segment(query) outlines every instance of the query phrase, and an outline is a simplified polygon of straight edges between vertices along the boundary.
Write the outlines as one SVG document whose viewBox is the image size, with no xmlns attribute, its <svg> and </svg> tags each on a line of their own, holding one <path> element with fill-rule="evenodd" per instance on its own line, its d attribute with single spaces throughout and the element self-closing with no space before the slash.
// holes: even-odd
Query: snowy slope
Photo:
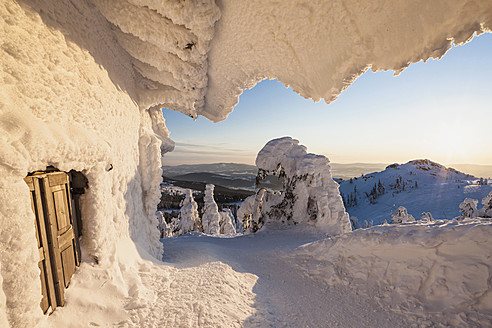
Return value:
<svg viewBox="0 0 492 328">
<path fill-rule="evenodd" d="M 56 310 L 49 322 L 55 327 L 68 327 L 76 321 L 76 327 L 99 326 L 110 327 L 285 327 L 488 327 L 492 319 L 492 283 L 489 277 L 492 270 L 489 257 L 492 252 L 492 224 L 489 219 L 429 225 L 414 224 L 381 226 L 358 230 L 336 237 L 327 237 L 305 226 L 269 226 L 258 233 L 234 238 L 223 238 L 194 234 L 163 240 L 165 252 L 163 262 L 136 259 L 134 250 L 125 248 L 127 257 L 122 269 L 137 268 L 139 277 L 133 281 L 111 280 L 105 272 L 96 266 L 83 264 L 84 273 L 73 278 L 73 287 L 67 290 L 67 306 Z M 129 293 L 121 296 L 116 285 L 128 283 Z"/>
<path fill-rule="evenodd" d="M 340 191 L 345 200 L 347 213 L 358 218 L 360 222 L 373 220 L 375 224 L 380 224 L 385 220 L 389 221 L 393 212 L 400 206 L 406 207 L 409 213 L 418 219 L 422 216 L 422 212 L 430 212 L 436 218 L 450 219 L 459 215 L 459 205 L 466 197 L 480 200 L 492 190 L 492 185 L 476 185 L 476 177 L 443 166 L 437 163 L 427 160 L 414 160 L 402 165 L 394 164 L 390 165 L 383 171 L 369 174 L 349 180 L 341 181 L 340 186 Z M 375 197 L 370 195 L 375 186 L 377 193 Z"/>
</svg>

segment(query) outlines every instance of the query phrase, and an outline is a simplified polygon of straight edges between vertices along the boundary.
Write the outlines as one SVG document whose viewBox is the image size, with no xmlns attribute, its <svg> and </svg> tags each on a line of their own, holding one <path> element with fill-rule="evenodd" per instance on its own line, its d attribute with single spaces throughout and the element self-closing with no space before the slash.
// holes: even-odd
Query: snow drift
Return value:
<svg viewBox="0 0 492 328">
<path fill-rule="evenodd" d="M 492 319 L 492 290 L 490 254 L 492 254 L 492 243 L 489 238 L 492 233 L 492 223 L 490 219 L 467 219 L 463 221 L 448 221 L 440 220 L 429 224 L 413 223 L 376 226 L 369 229 L 359 229 L 335 238 L 331 238 L 304 246 L 297 253 L 298 258 L 312 257 L 314 261 L 304 261 L 307 265 L 301 264 L 308 274 L 314 275 L 331 285 L 342 284 L 351 286 L 360 293 L 366 293 L 374 297 L 382 304 L 407 315 L 415 315 L 423 319 L 417 326 L 429 326 L 434 322 L 439 322 L 447 326 L 470 326 L 471 322 L 480 326 L 488 326 Z"/>
</svg>

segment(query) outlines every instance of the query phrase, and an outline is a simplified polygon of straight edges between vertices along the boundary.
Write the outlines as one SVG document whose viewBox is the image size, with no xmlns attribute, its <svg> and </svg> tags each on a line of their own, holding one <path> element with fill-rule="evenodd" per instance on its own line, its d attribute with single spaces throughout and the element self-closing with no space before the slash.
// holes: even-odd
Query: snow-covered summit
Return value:
<svg viewBox="0 0 492 328">
<path fill-rule="evenodd" d="M 466 198 L 482 199 L 492 190 L 492 186 L 479 184 L 477 178 L 473 176 L 442 165 L 427 159 L 420 159 L 410 161 L 404 164 L 392 164 L 387 166 L 385 170 L 368 174 L 340 182 L 340 190 L 348 213 L 358 218 L 360 222 L 373 220 L 375 225 L 390 219 L 399 206 L 403 206 L 417 219 L 421 217 L 423 212 L 430 212 L 434 218 L 448 219 L 453 218 L 459 214 L 459 204 Z"/>
<path fill-rule="evenodd" d="M 403 172 L 409 173 L 411 175 L 415 172 L 423 171 L 427 172 L 429 177 L 434 177 L 439 179 L 456 180 L 463 180 L 476 179 L 473 175 L 467 174 L 450 167 L 446 167 L 440 164 L 427 159 L 419 159 L 410 161 L 404 164 L 392 164 L 386 167 L 387 171 L 389 169 L 399 170 L 404 174 Z"/>
</svg>

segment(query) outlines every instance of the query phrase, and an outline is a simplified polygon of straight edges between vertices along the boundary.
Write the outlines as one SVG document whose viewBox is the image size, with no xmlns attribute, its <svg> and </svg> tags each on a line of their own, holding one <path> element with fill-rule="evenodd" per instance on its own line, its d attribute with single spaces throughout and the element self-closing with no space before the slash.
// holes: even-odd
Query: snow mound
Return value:
<svg viewBox="0 0 492 328">
<path fill-rule="evenodd" d="M 306 223 L 313 224 L 320 230 L 334 235 L 343 233 L 351 230 L 351 226 L 338 189 L 338 185 L 332 178 L 328 159 L 324 156 L 307 153 L 305 146 L 299 145 L 299 141 L 288 137 L 270 140 L 259 152 L 256 159 L 256 164 L 259 169 L 259 179 L 265 178 L 269 174 L 274 174 L 284 178 L 284 189 L 281 194 L 261 189 L 257 192 L 256 199 L 257 205 L 252 206 L 251 201 L 246 201 L 244 205 L 252 210 L 261 212 L 263 217 L 259 217 L 252 212 L 252 217 L 250 230 L 254 232 L 264 223 L 268 221 L 278 221 L 294 223 Z M 244 217 L 243 209 L 237 214 Z"/>
<path fill-rule="evenodd" d="M 296 255 L 303 259 L 312 256 L 314 261 L 304 261 L 308 265 L 302 264 L 308 275 L 315 275 L 330 285 L 344 284 L 374 297 L 382 304 L 402 313 L 426 317 L 434 322 L 440 322 L 449 326 L 467 326 L 471 325 L 488 326 L 492 319 L 492 289 L 490 255 L 492 251 L 492 221 L 488 219 L 468 219 L 463 221 L 437 222 L 429 225 L 415 224 L 377 226 L 363 230 L 357 230 L 340 236 L 309 244 L 301 248 Z M 422 321 L 420 325 L 428 326 L 430 321 Z"/>
</svg>

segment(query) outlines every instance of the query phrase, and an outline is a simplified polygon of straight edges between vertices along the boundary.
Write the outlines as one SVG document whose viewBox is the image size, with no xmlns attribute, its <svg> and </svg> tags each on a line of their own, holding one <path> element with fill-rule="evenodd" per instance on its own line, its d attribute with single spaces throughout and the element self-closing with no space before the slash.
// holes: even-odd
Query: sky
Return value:
<svg viewBox="0 0 492 328">
<path fill-rule="evenodd" d="M 325 155 L 334 163 L 404 163 L 414 159 L 427 158 L 442 164 L 492 164 L 492 33 L 476 37 L 466 45 L 454 47 L 440 60 L 430 60 L 413 64 L 398 76 L 394 77 L 392 71 L 375 73 L 370 70 L 361 76 L 332 103 L 318 102 L 303 98 L 276 80 L 266 80 L 243 92 L 236 107 L 225 121 L 214 124 L 201 116 L 195 121 L 186 115 L 163 108 L 166 124 L 176 145 L 175 150 L 163 156 L 165 165 L 229 162 L 253 164 L 257 153 L 269 140 L 285 136 L 291 136 L 307 147 L 309 152 Z"/>
</svg>

